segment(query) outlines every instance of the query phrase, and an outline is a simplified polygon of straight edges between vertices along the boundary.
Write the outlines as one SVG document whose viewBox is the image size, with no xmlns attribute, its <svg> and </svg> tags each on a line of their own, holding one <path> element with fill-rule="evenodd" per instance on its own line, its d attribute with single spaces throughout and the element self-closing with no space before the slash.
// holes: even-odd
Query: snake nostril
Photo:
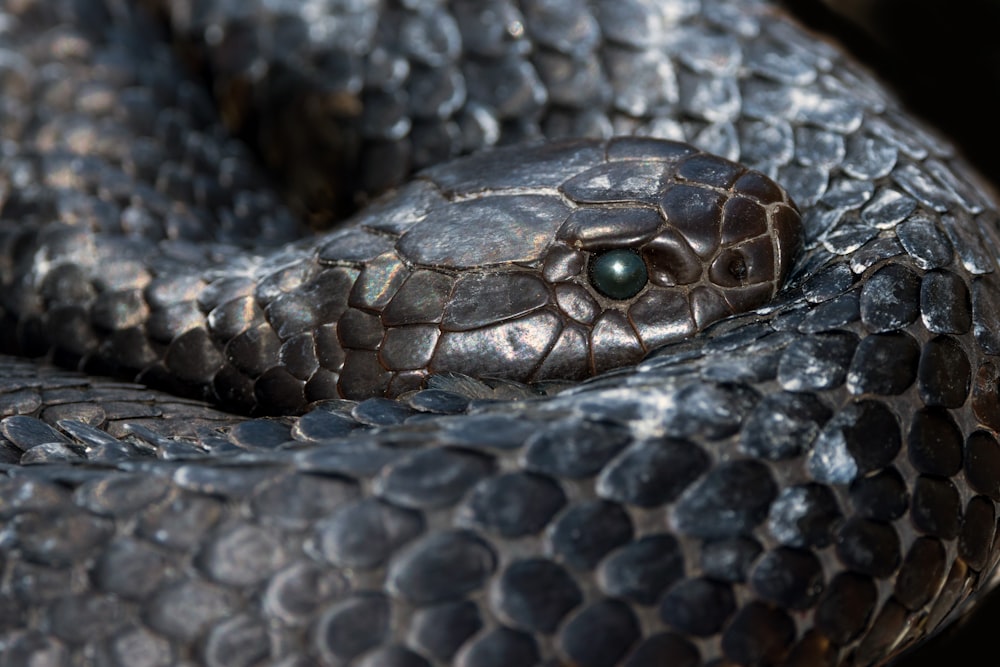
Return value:
<svg viewBox="0 0 1000 667">
<path fill-rule="evenodd" d="M 624 249 L 617 249 L 602 253 L 593 258 L 590 264 L 589 275 L 590 281 L 594 288 L 603 295 L 612 299 L 621 300 L 631 298 L 640 292 L 648 281 L 648 273 L 644 260 L 635 251 Z"/>
</svg>

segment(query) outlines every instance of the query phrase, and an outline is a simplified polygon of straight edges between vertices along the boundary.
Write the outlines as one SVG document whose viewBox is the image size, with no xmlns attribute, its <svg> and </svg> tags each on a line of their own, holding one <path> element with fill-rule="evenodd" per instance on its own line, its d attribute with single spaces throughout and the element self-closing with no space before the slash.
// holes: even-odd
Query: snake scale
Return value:
<svg viewBox="0 0 1000 667">
<path fill-rule="evenodd" d="M 950 145 L 912 119 L 864 69 L 763 1 L 659 0 L 129 2 L 125 0 L 4 0 L 0 5 L 0 346 L 0 538 L 0 665 L 526 666 L 875 665 L 931 635 L 991 584 L 1000 497 L 1000 280 L 996 207 Z M 300 240 L 304 222 L 319 226 L 369 198 L 375 201 L 338 230 Z"/>
</svg>

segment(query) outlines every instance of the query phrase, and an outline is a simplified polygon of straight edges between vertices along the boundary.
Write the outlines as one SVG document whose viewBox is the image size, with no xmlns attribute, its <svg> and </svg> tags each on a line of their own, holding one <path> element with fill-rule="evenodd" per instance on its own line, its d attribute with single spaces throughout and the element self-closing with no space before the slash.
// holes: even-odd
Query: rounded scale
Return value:
<svg viewBox="0 0 1000 667">
<path fill-rule="evenodd" d="M 342 309 L 332 308 L 340 354 L 322 353 L 318 372 L 337 375 L 336 394 L 354 400 L 409 391 L 429 374 L 447 372 L 528 382 L 551 380 L 573 381 L 636 362 L 655 347 L 690 336 L 717 320 L 762 306 L 780 289 L 803 240 L 799 215 L 786 192 L 762 174 L 683 144 L 650 138 L 625 137 L 603 141 L 575 140 L 514 146 L 459 160 L 426 171 L 416 185 L 356 220 L 362 231 L 394 236 L 392 248 L 363 266 Z M 528 192 L 512 173 L 536 161 L 543 167 L 555 156 L 561 157 L 559 173 Z M 339 258 L 337 244 L 325 244 L 321 263 L 335 269 L 354 261 L 354 255 Z M 471 169 L 476 174 L 475 185 L 466 178 Z"/>
</svg>

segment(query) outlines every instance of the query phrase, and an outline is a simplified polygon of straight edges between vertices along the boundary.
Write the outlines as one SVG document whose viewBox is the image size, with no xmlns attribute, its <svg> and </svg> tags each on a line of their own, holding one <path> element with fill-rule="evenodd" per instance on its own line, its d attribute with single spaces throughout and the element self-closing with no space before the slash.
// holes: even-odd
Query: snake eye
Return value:
<svg viewBox="0 0 1000 667">
<path fill-rule="evenodd" d="M 608 251 L 596 256 L 590 263 L 589 275 L 590 281 L 594 288 L 603 295 L 612 299 L 621 300 L 630 298 L 639 293 L 649 280 L 645 263 L 637 253 L 630 250 L 617 249 Z"/>
</svg>

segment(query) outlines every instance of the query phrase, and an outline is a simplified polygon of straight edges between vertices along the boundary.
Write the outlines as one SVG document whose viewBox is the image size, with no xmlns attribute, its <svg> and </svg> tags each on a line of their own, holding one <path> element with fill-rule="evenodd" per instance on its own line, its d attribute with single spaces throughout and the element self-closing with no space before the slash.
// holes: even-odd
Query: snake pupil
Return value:
<svg viewBox="0 0 1000 667">
<path fill-rule="evenodd" d="M 633 297 L 641 291 L 648 281 L 648 275 L 645 263 L 641 257 L 634 251 L 623 249 L 616 249 L 597 255 L 592 261 L 590 267 L 590 281 L 594 288 L 603 295 L 611 299 L 622 300 Z"/>
</svg>

